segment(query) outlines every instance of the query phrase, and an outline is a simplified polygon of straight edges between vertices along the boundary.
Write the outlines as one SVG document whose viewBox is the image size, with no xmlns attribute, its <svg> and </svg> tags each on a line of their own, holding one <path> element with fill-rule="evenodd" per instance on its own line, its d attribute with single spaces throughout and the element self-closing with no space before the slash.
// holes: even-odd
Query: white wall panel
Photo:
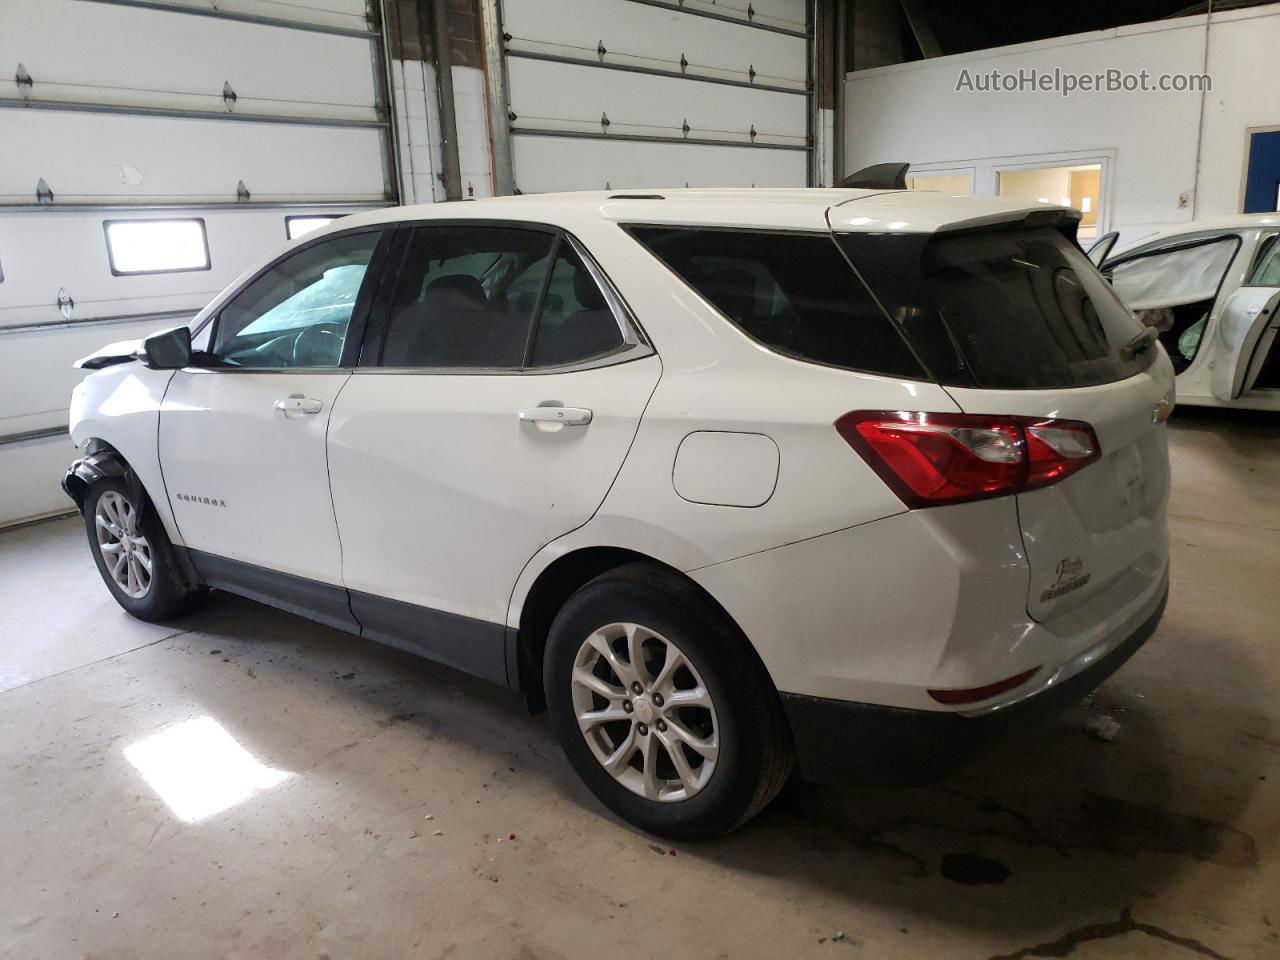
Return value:
<svg viewBox="0 0 1280 960">
<path fill-rule="evenodd" d="M 805 184 L 806 156 L 803 152 L 744 147 L 715 147 L 592 140 L 569 140 L 528 135 L 513 137 L 513 154 L 518 187 L 524 193 L 606 188 L 619 189 L 694 186 L 793 186 Z"/>
<path fill-rule="evenodd" d="M 1269 63 L 1280 42 L 1280 9 L 1273 5 L 1214 14 L 1207 34 L 1205 16 L 1178 18 L 1020 45 L 849 73 L 846 89 L 846 151 L 848 169 L 889 160 L 911 161 L 916 167 L 976 171 L 976 192 L 995 191 L 995 167 L 1027 161 L 1110 159 L 1106 175 L 1112 200 L 1108 221 L 1126 243 L 1174 223 L 1240 212 L 1249 127 L 1277 124 L 1274 81 L 1258 65 Z M 956 93 L 957 80 L 966 68 L 974 76 L 996 70 L 1009 75 L 1028 69 L 1089 74 L 1116 68 L 1131 73 L 1147 71 L 1153 80 L 1163 74 L 1199 74 L 1205 69 L 1206 37 L 1213 88 L 1205 101 L 1201 136 L 1201 95 L 1196 92 L 1111 92 L 1062 96 L 1052 93 Z"/>
<path fill-rule="evenodd" d="M 601 132 L 601 115 L 607 113 L 611 132 L 681 136 L 683 123 L 687 120 L 692 138 L 749 140 L 749 131 L 754 124 L 760 140 L 804 145 L 806 133 L 805 99 L 796 95 L 662 77 L 645 76 L 542 61 L 512 58 L 508 66 L 511 110 L 518 116 L 515 127 L 536 127 Z"/>
<path fill-rule="evenodd" d="M 472 67 L 454 65 L 451 70 L 455 105 L 455 120 L 457 132 L 462 197 L 488 197 L 493 195 L 490 135 L 485 94 L 484 70 Z"/>
<path fill-rule="evenodd" d="M 246 113 L 375 120 L 375 87 L 368 40 L 221 19 L 70 0 L 7 0 L 0 4 L 0 64 L 23 64 L 35 81 L 28 92 L 31 100 L 66 100 L 226 112 L 222 85 L 228 81 L 238 97 L 233 110 Z M 21 94 L 15 86 L 0 86 L 0 96 L 15 97 Z M 76 30 L 65 28 L 74 19 Z"/>
<path fill-rule="evenodd" d="M 0 201 L 33 201 L 38 180 L 44 177 L 58 201 L 151 201 L 171 199 L 235 201 L 238 180 L 243 180 L 256 200 L 326 199 L 380 201 L 385 193 L 380 129 L 341 129 L 214 120 L 181 119 L 25 110 L 0 110 L 0 142 L 8 146 L 0 152 Z M 138 176 L 121 171 L 130 167 Z"/>
<path fill-rule="evenodd" d="M 285 217 L 309 212 L 304 208 L 293 210 L 247 209 L 214 210 L 62 212 L 36 209 L 19 213 L 0 213 L 0 259 L 6 278 L 0 285 L 0 338 L 7 326 L 58 322 L 62 319 L 56 304 L 58 289 L 64 287 L 75 301 L 74 316 L 79 319 L 187 309 L 194 313 L 254 261 L 282 248 L 286 242 Z M 196 215 L 205 222 L 210 255 L 210 270 L 155 275 L 113 276 L 109 266 L 103 226 L 106 219 L 188 218 Z"/>
<path fill-rule="evenodd" d="M 60 488 L 60 481 L 70 463 L 76 456 L 75 448 L 69 436 L 59 436 L 8 444 L 0 444 L 0 513 L 0 526 L 15 522 L 74 510 L 74 505 Z"/>
<path fill-rule="evenodd" d="M 682 2 L 686 9 L 703 11 L 721 16 L 733 16 L 759 24 L 802 32 L 806 25 L 806 0 L 750 0 L 731 0 L 725 3 L 718 0 L 671 0 L 671 2 Z M 748 6 L 754 10 L 754 19 L 749 18 Z"/>
<path fill-rule="evenodd" d="M 363 32 L 369 28 L 365 0 L 263 0 L 158 0 L 156 6 L 179 7 L 196 11 L 208 11 L 234 15 L 245 15 Z"/>
<path fill-rule="evenodd" d="M 0 410 L 7 411 L 0 419 L 0 437 L 66 425 L 71 391 L 86 373 L 71 366 L 75 361 L 115 342 L 137 339 L 181 324 L 197 311 L 168 318 L 126 323 L 93 323 L 15 332 L 0 332 Z"/>
<path fill-rule="evenodd" d="M 620 0 L 503 0 L 504 29 L 509 33 L 507 65 L 510 108 L 514 114 L 512 148 L 515 183 L 521 192 L 631 187 L 764 185 L 803 186 L 807 181 L 808 100 L 804 95 L 809 41 L 747 24 L 747 2 L 690 0 L 684 10 Z M 804 31 L 806 0 L 763 0 L 753 6 L 762 23 Z M 538 129 L 571 134 L 664 137 L 743 142 L 744 148 L 694 144 L 538 136 Z M 598 62 L 598 44 L 605 46 L 604 67 L 521 57 L 520 52 Z M 682 55 L 687 61 L 684 77 L 663 77 L 609 66 L 680 72 Z M 750 146 L 754 126 L 756 143 L 801 148 L 789 151 Z M 753 68 L 756 88 L 696 78 L 749 82 Z M 761 84 L 783 87 L 797 94 L 759 89 Z"/>
<path fill-rule="evenodd" d="M 678 69 L 682 53 L 689 62 L 689 72 L 745 80 L 754 66 L 757 82 L 804 89 L 806 76 L 806 43 L 804 39 L 622 0 L 503 0 L 504 27 L 513 37 L 508 47 L 595 59 L 599 42 L 608 49 L 608 61 Z"/>
<path fill-rule="evenodd" d="M 345 203 L 355 208 L 386 202 L 388 138 L 376 110 L 380 37 L 369 35 L 365 0 L 165 0 L 144 6 L 73 0 L 0 0 L 0 63 L 8 63 L 0 88 L 0 205 L 0 266 L 0 439 L 64 426 L 70 390 L 82 373 L 71 368 L 72 361 L 114 340 L 132 339 L 190 317 L 252 263 L 285 246 L 285 215 L 334 211 L 307 205 Z M 209 270 L 120 277 L 111 275 L 103 229 L 104 219 L 203 218 L 212 262 Z M 70 444 L 59 438 L 0 443 L 0 525 L 64 507 L 56 482 L 70 455 Z M 210 118 L 136 114 L 129 110 L 210 111 Z M 35 204 L 37 182 L 43 178 L 55 194 L 52 209 Z M 61 288 L 74 300 L 73 322 L 65 323 L 56 303 Z M 224 81 L 237 93 L 232 118 L 222 119 Z M 42 101 L 92 104 L 94 110 L 50 110 Z M 29 89 L 10 79 L 20 62 L 35 80 Z M 237 207 L 237 182 L 244 181 L 254 205 Z M 151 318 L 95 324 L 93 320 L 141 315 Z M 260 123 L 233 118 L 247 115 L 280 117 Z M 275 202 L 291 209 L 259 206 Z"/>
</svg>

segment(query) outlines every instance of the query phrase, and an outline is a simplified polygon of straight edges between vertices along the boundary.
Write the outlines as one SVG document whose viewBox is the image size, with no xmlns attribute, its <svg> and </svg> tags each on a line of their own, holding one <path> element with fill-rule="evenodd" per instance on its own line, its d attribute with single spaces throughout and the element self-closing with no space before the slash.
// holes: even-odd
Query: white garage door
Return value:
<svg viewBox="0 0 1280 960">
<path fill-rule="evenodd" d="M 804 186 L 808 184 L 812 135 L 809 91 L 812 51 L 808 0 L 501 0 L 515 186 L 521 192 L 679 185 L 704 186 Z"/>
<path fill-rule="evenodd" d="M 0 81 L 0 462 L 0 525 L 67 508 L 57 482 L 73 454 L 66 434 L 68 397 L 78 375 L 70 363 L 108 342 L 133 338 L 186 321 L 241 270 L 285 241 L 287 217 L 338 215 L 395 201 L 394 168 L 386 120 L 382 38 L 360 0 L 0 0 L 0 62 L 10 76 Z M 114 257 L 108 252 L 108 223 L 146 220 L 142 228 L 116 228 Z M 176 241 L 191 240 L 185 260 Z"/>
</svg>

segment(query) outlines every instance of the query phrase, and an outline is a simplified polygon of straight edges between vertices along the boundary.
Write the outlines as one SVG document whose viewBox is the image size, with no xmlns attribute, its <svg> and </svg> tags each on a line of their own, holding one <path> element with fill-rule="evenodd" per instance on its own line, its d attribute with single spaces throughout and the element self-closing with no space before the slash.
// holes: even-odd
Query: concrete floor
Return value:
<svg viewBox="0 0 1280 960">
<path fill-rule="evenodd" d="M 76 519 L 48 522 L 0 535 L 0 957 L 18 958 L 266 958 L 895 957 L 1280 957 L 1280 419 L 1180 411 L 1174 422 L 1173 594 L 1164 623 L 1150 644 L 1093 699 L 1034 740 L 1008 743 L 936 788 L 856 793 L 794 785 L 752 825 L 724 841 L 669 850 L 608 816 L 566 767 L 543 716 L 529 717 L 513 695 L 419 660 L 224 594 L 186 620 L 160 627 L 129 620 L 101 586 Z M 1123 724 L 1114 743 L 1089 737 L 1082 725 L 1103 711 Z"/>
</svg>

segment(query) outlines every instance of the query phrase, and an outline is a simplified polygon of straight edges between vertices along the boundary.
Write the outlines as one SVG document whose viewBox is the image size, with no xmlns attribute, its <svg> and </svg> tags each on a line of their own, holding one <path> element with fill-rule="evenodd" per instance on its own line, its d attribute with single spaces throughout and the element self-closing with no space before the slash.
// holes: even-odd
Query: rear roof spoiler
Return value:
<svg viewBox="0 0 1280 960">
<path fill-rule="evenodd" d="M 910 164 L 901 162 L 888 162 L 865 167 L 840 180 L 835 186 L 841 188 L 892 190 L 907 189 L 906 175 Z"/>
</svg>

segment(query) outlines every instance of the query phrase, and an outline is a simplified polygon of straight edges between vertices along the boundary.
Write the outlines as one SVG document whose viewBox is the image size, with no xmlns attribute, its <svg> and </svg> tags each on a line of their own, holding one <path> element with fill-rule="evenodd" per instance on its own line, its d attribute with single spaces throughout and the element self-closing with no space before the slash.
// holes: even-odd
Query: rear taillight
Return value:
<svg viewBox="0 0 1280 960">
<path fill-rule="evenodd" d="M 920 508 L 1011 494 L 1054 484 L 1099 458 L 1099 444 L 1092 428 L 1084 422 L 1041 418 L 896 411 L 855 411 L 838 418 L 834 427 L 909 507 Z"/>
</svg>

